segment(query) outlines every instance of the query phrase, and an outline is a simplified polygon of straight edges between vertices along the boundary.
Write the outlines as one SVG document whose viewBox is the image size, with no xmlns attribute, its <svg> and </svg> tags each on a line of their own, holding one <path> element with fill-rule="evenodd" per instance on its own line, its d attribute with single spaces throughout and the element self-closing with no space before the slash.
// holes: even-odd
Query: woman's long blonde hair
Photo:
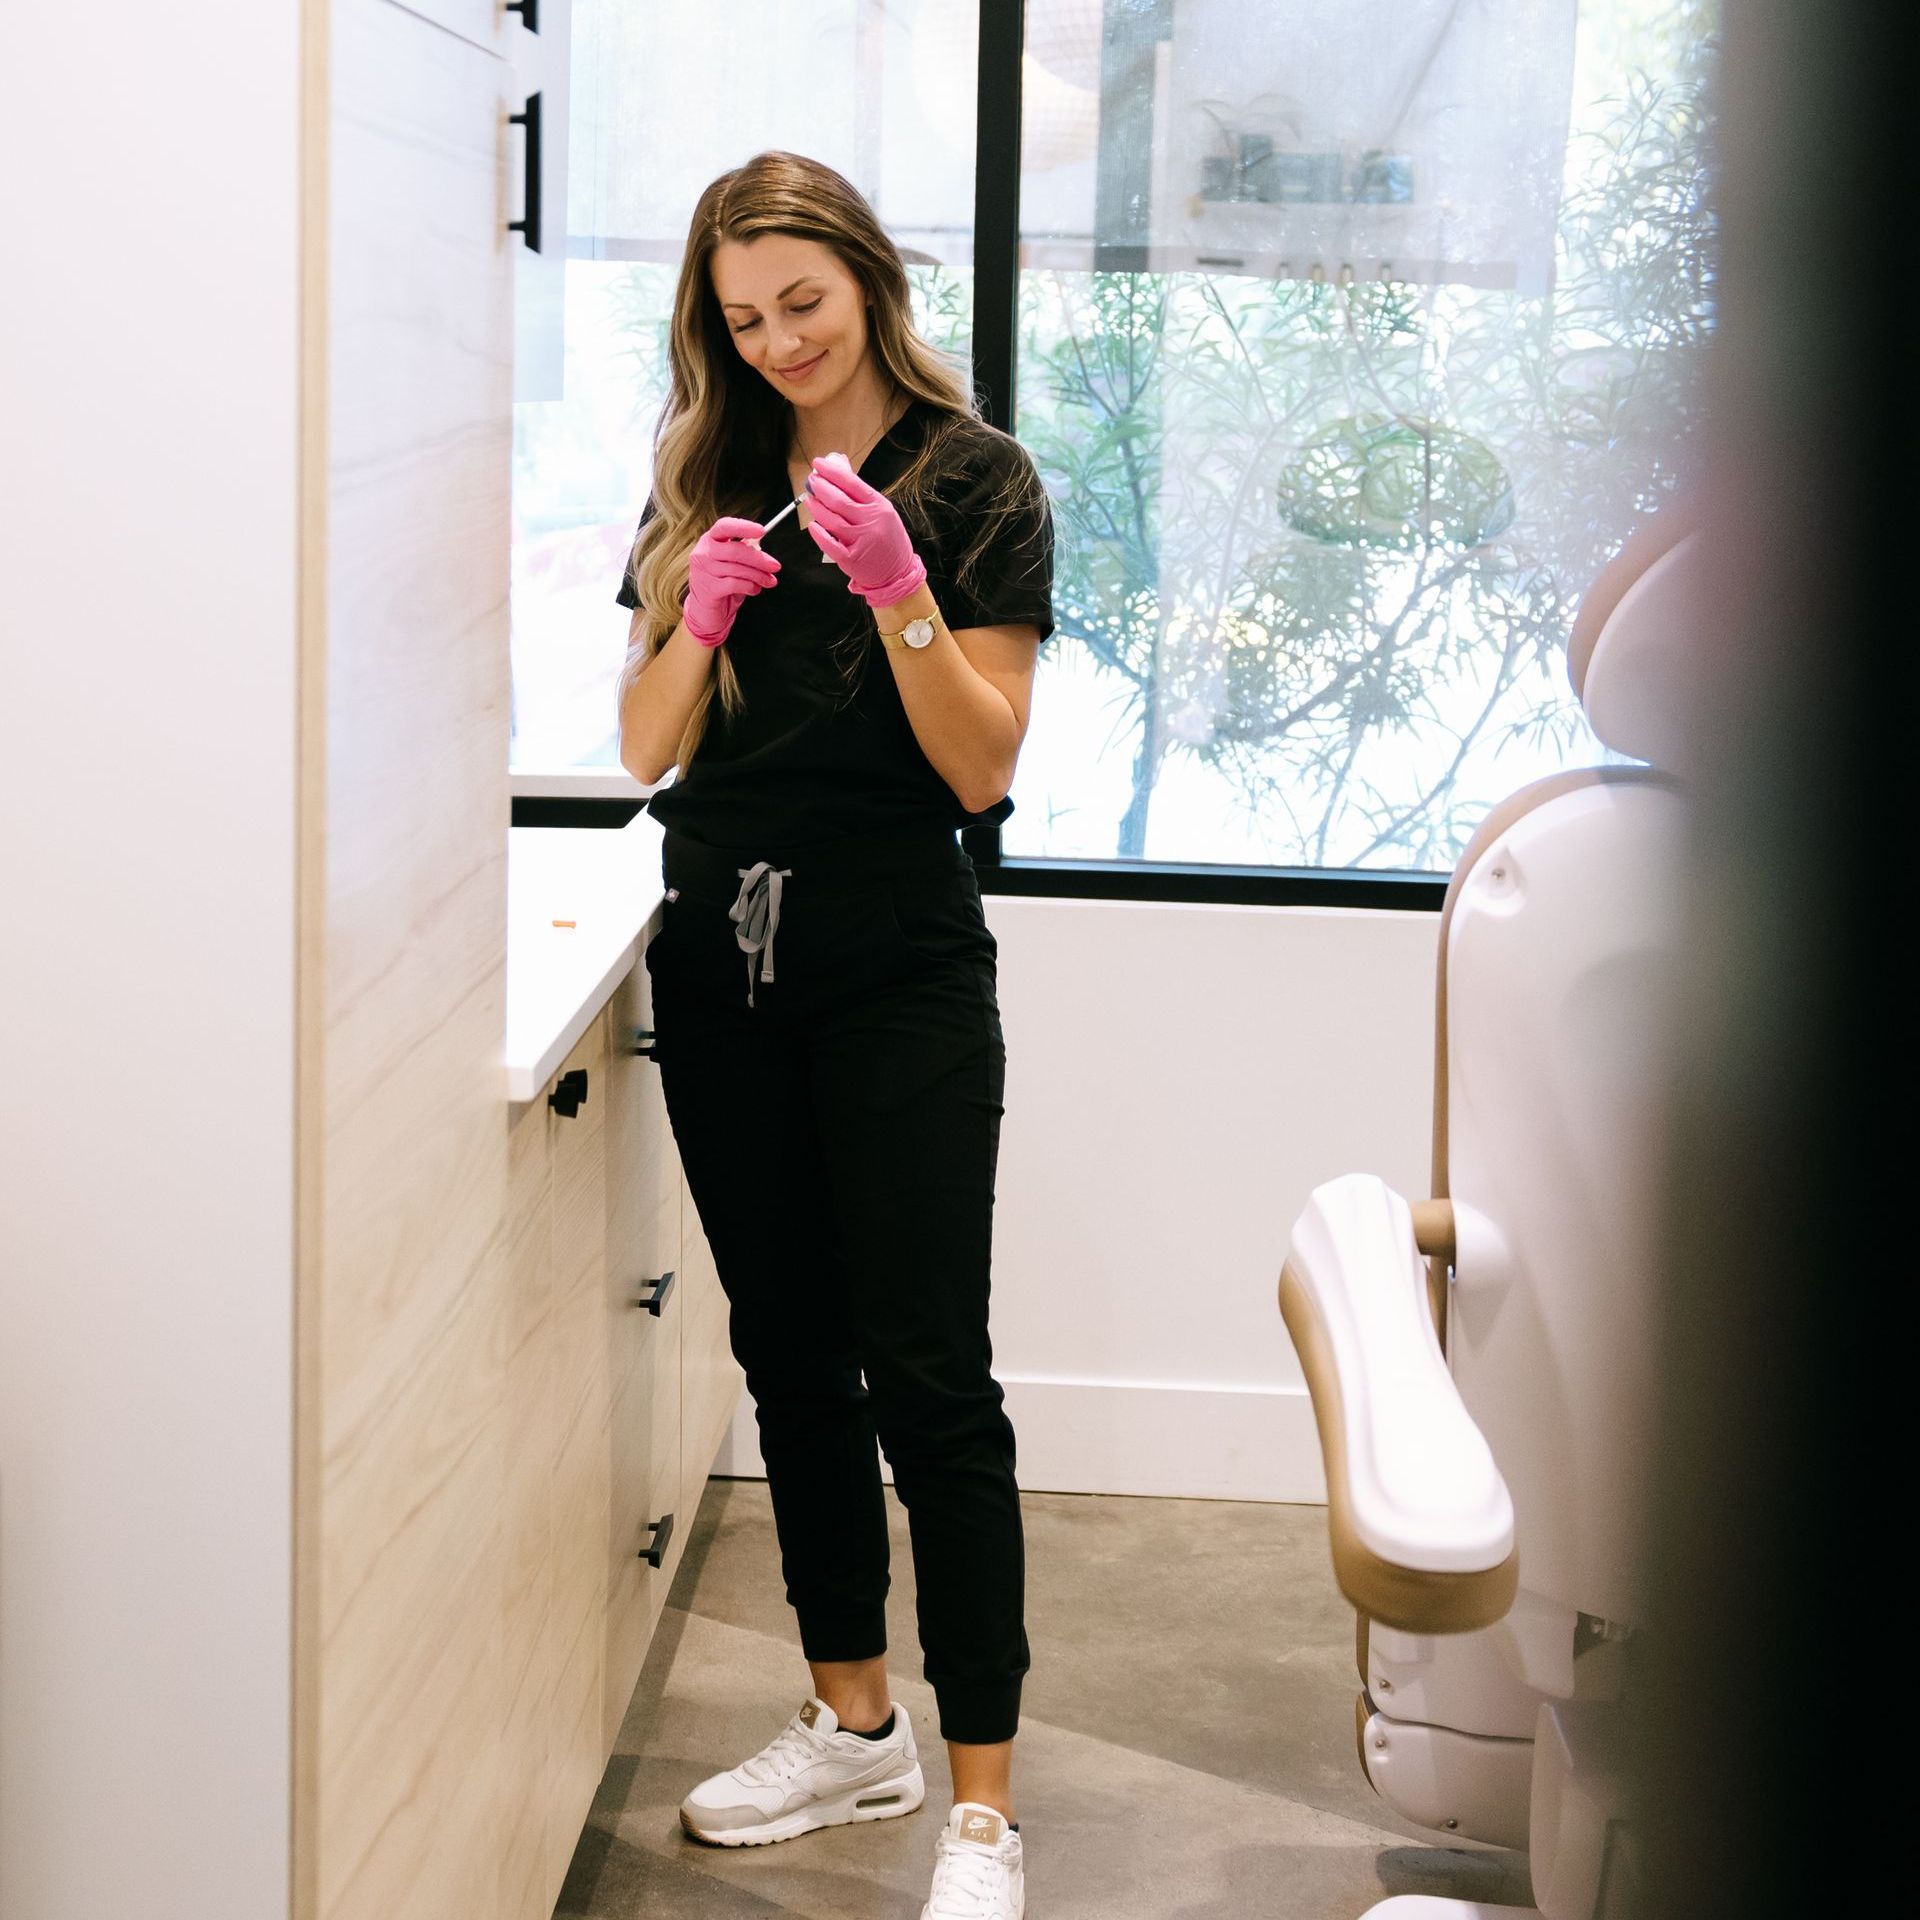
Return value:
<svg viewBox="0 0 1920 1920">
<path fill-rule="evenodd" d="M 697 202 L 677 285 L 669 339 L 670 386 L 655 435 L 652 483 L 655 512 L 636 541 L 629 564 L 645 632 L 629 649 L 619 694 L 666 644 L 681 618 L 691 549 L 704 530 L 725 513 L 757 517 L 767 471 L 784 466 L 793 409 L 736 350 L 710 278 L 711 255 L 722 241 L 747 242 L 773 232 L 811 240 L 830 248 L 862 288 L 869 307 L 868 348 L 896 393 L 928 402 L 939 414 L 914 460 L 887 492 L 924 555 L 929 501 L 957 472 L 958 440 L 997 432 L 980 419 L 968 379 L 957 364 L 918 336 L 913 325 L 908 283 L 899 253 L 863 196 L 835 170 L 804 156 L 771 149 L 713 180 Z M 983 511 L 970 510 L 966 551 L 957 558 L 956 577 L 967 576 L 1007 515 L 1019 510 L 1038 487 L 1029 462 L 1009 462 L 1010 479 Z M 703 736 L 715 691 L 729 717 L 745 705 L 737 673 L 724 645 L 681 739 L 676 762 L 684 772 Z M 873 622 L 855 602 L 846 636 L 863 662 Z"/>
</svg>

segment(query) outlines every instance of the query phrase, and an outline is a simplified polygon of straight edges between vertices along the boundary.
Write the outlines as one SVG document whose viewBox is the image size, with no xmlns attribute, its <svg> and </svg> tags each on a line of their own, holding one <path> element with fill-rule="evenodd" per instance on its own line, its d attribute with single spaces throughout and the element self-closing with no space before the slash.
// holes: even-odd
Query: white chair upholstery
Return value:
<svg viewBox="0 0 1920 1920">
<path fill-rule="evenodd" d="M 1325 1455 L 1335 1576 L 1361 1614 L 1360 1752 L 1371 1782 L 1400 1812 L 1422 1825 L 1534 1851 L 1536 1897 L 1547 1920 L 1593 1920 L 1609 1851 L 1622 1832 L 1615 1760 L 1620 1649 L 1641 1611 L 1635 1557 L 1651 1421 L 1651 1240 L 1686 794 L 1684 712 L 1700 540 L 1683 513 L 1646 525 L 1587 594 L 1569 651 L 1570 675 L 1604 744 L 1658 765 L 1596 768 L 1534 783 L 1492 810 L 1454 871 L 1442 919 L 1436 1005 L 1434 1165 L 1431 1195 L 1411 1204 L 1374 1175 L 1348 1174 L 1316 1190 L 1296 1224 L 1279 1283 L 1281 1309 L 1302 1359 Z M 1479 1910 L 1463 1902 L 1393 1899 L 1371 1910 L 1394 1920 L 1458 1920 Z"/>
</svg>

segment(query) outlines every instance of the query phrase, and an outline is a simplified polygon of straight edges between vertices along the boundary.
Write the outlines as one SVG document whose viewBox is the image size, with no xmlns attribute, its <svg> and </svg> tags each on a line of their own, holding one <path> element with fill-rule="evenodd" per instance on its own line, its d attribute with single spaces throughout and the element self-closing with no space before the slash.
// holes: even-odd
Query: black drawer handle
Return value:
<svg viewBox="0 0 1920 1920">
<path fill-rule="evenodd" d="M 657 1036 L 654 1030 L 636 1026 L 628 1030 L 631 1037 L 630 1044 L 624 1049 L 630 1054 L 646 1058 L 655 1058 L 656 1047 L 650 1043 L 656 1041 Z"/>
<path fill-rule="evenodd" d="M 533 34 L 538 34 L 538 0 L 506 0 L 506 11 L 521 13 L 524 29 Z"/>
<path fill-rule="evenodd" d="M 673 1532 L 675 1515 L 670 1512 L 651 1524 L 649 1530 L 653 1537 L 650 1545 L 639 1550 L 638 1557 L 646 1561 L 656 1570 L 662 1567 Z"/>
<path fill-rule="evenodd" d="M 572 1118 L 577 1116 L 580 1107 L 587 1097 L 589 1080 L 588 1070 L 581 1068 L 562 1074 L 549 1097 L 550 1106 L 565 1117 Z"/>
<path fill-rule="evenodd" d="M 542 251 L 541 204 L 541 157 L 542 135 L 541 93 L 536 92 L 528 96 L 523 113 L 509 116 L 509 124 L 523 126 L 525 130 L 524 168 L 524 219 L 508 222 L 508 230 L 524 233 L 526 247 L 537 254 Z"/>
<path fill-rule="evenodd" d="M 643 1308 L 656 1317 L 660 1316 L 675 1282 L 676 1274 L 670 1270 L 655 1280 L 647 1283 L 650 1290 L 642 1293 L 633 1303 L 636 1307 Z"/>
</svg>

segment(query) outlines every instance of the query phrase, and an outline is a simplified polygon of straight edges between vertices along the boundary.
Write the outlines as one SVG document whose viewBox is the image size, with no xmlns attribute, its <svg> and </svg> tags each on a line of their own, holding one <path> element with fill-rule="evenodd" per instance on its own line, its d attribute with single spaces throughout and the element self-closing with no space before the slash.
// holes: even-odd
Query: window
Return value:
<svg viewBox="0 0 1920 1920">
<path fill-rule="evenodd" d="M 1060 644 L 1044 660 L 1003 847 L 1013 855 L 1446 871 L 1490 803 L 1541 772 L 1604 758 L 1565 679 L 1565 639 L 1579 594 L 1642 513 L 1683 482 L 1696 427 L 1711 278 L 1701 143 L 1705 20 L 1698 6 L 1558 0 L 1080 0 L 1027 0 L 1016 424 L 1055 501 Z"/>
<path fill-rule="evenodd" d="M 612 601 L 650 481 L 651 434 L 667 389 L 667 321 L 688 219 L 699 193 L 714 176 L 765 148 L 786 147 L 831 164 L 867 196 L 906 257 L 922 334 L 964 353 L 970 340 L 975 82 L 970 8 L 917 8 L 890 0 L 733 0 L 725 7 L 688 6 L 673 0 L 571 0 L 566 147 L 567 208 L 564 283 L 546 391 L 519 382 L 514 427 L 512 582 L 513 767 L 516 774 L 599 769 L 619 775 L 613 691 L 625 644 L 625 618 Z M 526 271 L 518 288 L 521 362 L 542 358 L 527 329 L 541 275 Z M 542 7 L 543 38 L 554 34 L 553 8 Z"/>
<path fill-rule="evenodd" d="M 1045 650 L 1003 850 L 1039 858 L 1445 872 L 1490 803 L 1537 774 L 1604 758 L 1565 680 L 1565 640 L 1581 591 L 1640 518 L 1689 483 L 1711 318 L 1713 233 L 1704 190 L 1712 11 L 1694 0 L 1028 0 L 1018 85 L 1022 118 L 1013 429 L 1034 456 L 1055 503 L 1057 636 Z M 967 346 L 971 321 L 977 11 L 973 0 L 834 0 L 806 12 L 754 2 L 722 12 L 575 0 L 564 395 L 518 408 L 514 601 L 517 767 L 614 766 L 611 687 L 624 634 L 609 601 L 646 486 L 647 441 L 663 387 L 664 316 L 688 210 L 712 174 L 769 144 L 816 153 L 865 190 L 910 258 L 923 328 L 942 345 Z"/>
</svg>

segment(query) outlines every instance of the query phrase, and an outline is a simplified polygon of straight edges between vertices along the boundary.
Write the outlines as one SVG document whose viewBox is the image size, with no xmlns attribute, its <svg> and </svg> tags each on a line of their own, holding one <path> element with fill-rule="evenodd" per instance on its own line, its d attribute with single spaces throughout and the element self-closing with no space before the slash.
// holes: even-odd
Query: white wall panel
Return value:
<svg viewBox="0 0 1920 1920">
<path fill-rule="evenodd" d="M 11 7 L 0 172 L 10 184 L 6 298 L 0 302 L 4 695 L 0 695 L 0 1543 L 0 1910 L 11 1920 L 269 1920 L 287 1908 L 293 1186 L 300 7 L 291 0 L 212 0 L 190 8 Z"/>
</svg>

